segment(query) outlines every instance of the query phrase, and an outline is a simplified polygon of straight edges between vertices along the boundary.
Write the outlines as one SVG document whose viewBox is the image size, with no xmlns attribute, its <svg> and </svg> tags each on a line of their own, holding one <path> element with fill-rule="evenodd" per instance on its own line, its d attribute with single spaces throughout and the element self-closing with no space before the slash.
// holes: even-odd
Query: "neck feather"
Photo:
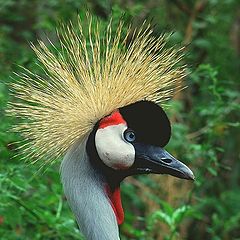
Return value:
<svg viewBox="0 0 240 240">
<path fill-rule="evenodd" d="M 75 144 L 68 152 L 64 158 L 61 165 L 61 178 L 65 194 L 69 204 L 75 216 L 80 229 L 85 236 L 87 240 L 120 240 L 117 221 L 105 189 L 106 183 L 104 177 L 93 168 L 90 163 L 86 151 L 86 140 L 84 140 Z"/>
</svg>

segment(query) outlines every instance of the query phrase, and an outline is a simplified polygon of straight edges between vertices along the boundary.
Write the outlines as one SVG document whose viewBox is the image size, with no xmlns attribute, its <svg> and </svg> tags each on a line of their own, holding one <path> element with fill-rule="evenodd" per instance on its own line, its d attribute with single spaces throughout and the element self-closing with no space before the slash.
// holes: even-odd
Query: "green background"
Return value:
<svg viewBox="0 0 240 240">
<path fill-rule="evenodd" d="M 19 65 L 30 68 L 34 73 L 36 58 L 30 47 L 30 42 L 36 43 L 37 39 L 56 41 L 55 29 L 60 21 L 66 22 L 75 18 L 77 14 L 85 15 L 86 9 L 102 21 L 107 22 L 111 15 L 116 23 L 122 16 L 126 22 L 131 22 L 137 28 L 146 18 L 151 22 L 155 36 L 165 32 L 174 32 L 171 39 L 175 43 L 185 44 L 187 48 L 186 60 L 190 74 L 185 79 L 185 83 L 188 87 L 171 101 L 171 106 L 167 111 L 173 124 L 172 129 L 172 137 L 167 149 L 193 169 L 197 180 L 193 183 L 167 176 L 140 176 L 127 178 L 122 185 L 122 198 L 125 211 L 125 223 L 120 227 L 121 239 L 178 239 L 201 240 L 206 239 L 217 240 L 224 239 L 235 240 L 240 239 L 240 163 L 239 159 L 240 139 L 240 110 L 240 81 L 239 76 L 240 66 L 240 2 L 236 0 L 185 0 L 165 0 L 135 1 L 127 0 L 109 1 L 41 0 L 0 0 L 0 236 L 0 240 L 21 239 L 81 239 L 76 223 L 63 194 L 58 172 L 59 163 L 49 167 L 45 173 L 37 173 L 39 165 L 28 165 L 15 156 L 18 152 L 15 141 L 21 140 L 20 136 L 9 131 L 16 120 L 6 116 L 5 111 L 8 101 L 13 98 L 9 95 L 8 84 L 17 80 L 13 73 L 21 71 Z"/>
</svg>

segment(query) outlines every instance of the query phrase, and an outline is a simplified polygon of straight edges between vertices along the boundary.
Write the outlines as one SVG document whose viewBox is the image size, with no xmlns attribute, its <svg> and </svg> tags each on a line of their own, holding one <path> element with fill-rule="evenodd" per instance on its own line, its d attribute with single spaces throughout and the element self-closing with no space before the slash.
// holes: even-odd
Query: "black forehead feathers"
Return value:
<svg viewBox="0 0 240 240">
<path fill-rule="evenodd" d="M 142 101 L 120 108 L 119 110 L 126 122 L 129 128 L 135 131 L 136 137 L 136 141 L 144 143 L 158 146 L 163 147 L 167 144 L 170 139 L 171 133 L 171 128 L 169 120 L 166 114 L 162 108 L 156 104 L 152 102 L 148 101 Z"/>
</svg>

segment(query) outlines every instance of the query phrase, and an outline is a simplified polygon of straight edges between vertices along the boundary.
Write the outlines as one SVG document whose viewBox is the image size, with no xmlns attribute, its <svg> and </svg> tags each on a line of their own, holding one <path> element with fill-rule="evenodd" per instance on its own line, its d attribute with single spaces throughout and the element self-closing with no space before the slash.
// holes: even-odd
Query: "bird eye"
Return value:
<svg viewBox="0 0 240 240">
<path fill-rule="evenodd" d="M 135 134 L 133 130 L 129 130 L 129 129 L 124 132 L 124 137 L 126 141 L 130 142 L 130 143 L 135 141 L 136 139 L 136 138 Z"/>
</svg>

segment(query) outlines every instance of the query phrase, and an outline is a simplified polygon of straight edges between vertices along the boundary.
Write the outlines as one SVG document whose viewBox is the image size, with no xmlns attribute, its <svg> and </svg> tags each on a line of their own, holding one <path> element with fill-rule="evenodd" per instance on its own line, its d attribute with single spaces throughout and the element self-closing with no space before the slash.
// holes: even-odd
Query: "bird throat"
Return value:
<svg viewBox="0 0 240 240">
<path fill-rule="evenodd" d="M 124 213 L 121 200 L 120 187 L 121 186 L 116 187 L 113 191 L 107 183 L 105 186 L 105 191 L 109 199 L 109 201 L 114 212 L 117 220 L 118 225 L 121 225 L 123 223 L 124 219 Z"/>
</svg>

